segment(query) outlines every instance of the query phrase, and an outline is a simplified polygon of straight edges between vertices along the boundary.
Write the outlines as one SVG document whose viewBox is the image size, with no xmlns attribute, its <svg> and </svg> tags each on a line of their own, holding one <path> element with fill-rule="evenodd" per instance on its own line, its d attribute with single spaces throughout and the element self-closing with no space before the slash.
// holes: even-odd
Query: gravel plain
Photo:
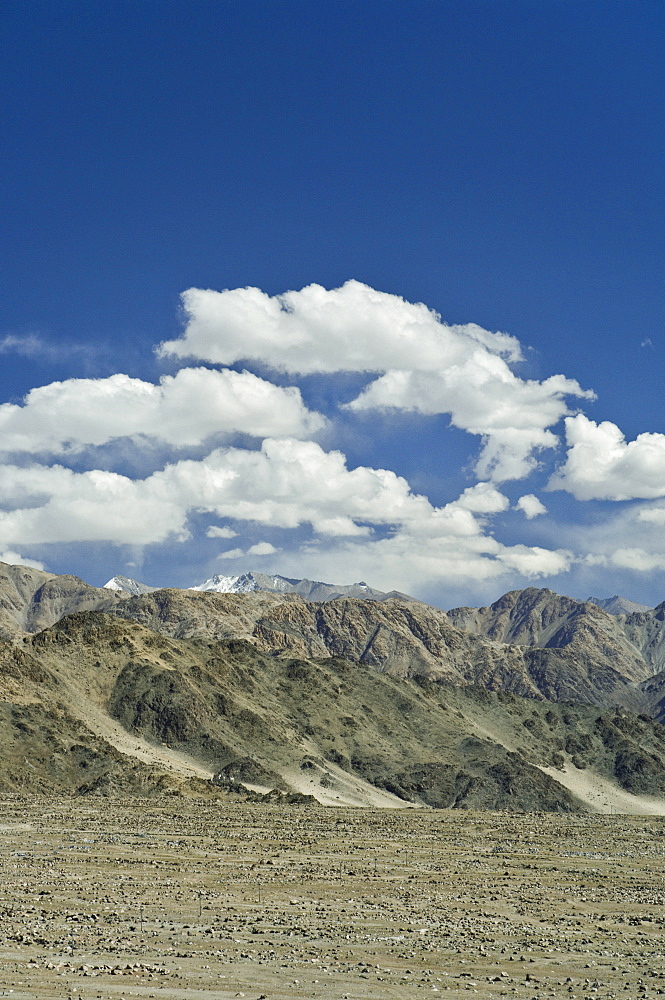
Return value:
<svg viewBox="0 0 665 1000">
<path fill-rule="evenodd" d="M 290 998 L 341 1000 L 388 1000 L 440 994 L 448 998 L 642 998 L 665 995 L 665 820 L 652 816 L 527 814 L 429 810 L 358 809 L 251 804 L 230 797 L 226 800 L 49 798 L 5 797 L 0 804 L 0 995 L 20 1000 L 116 1000 L 140 998 L 284 1000 Z"/>
</svg>

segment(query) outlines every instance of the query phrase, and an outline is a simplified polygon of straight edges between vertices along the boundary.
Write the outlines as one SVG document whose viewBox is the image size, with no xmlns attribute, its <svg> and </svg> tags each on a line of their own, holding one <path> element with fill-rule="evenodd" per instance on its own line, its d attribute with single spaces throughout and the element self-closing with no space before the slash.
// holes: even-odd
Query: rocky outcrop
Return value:
<svg viewBox="0 0 665 1000">
<path fill-rule="evenodd" d="M 489 608 L 442 610 L 404 599 L 306 601 L 300 595 L 259 591 L 243 594 L 165 590 L 131 596 L 87 586 L 75 577 L 59 577 L 22 567 L 0 567 L 0 615 L 7 641 L 0 641 L 0 789 L 93 792 L 177 790 L 185 779 L 205 789 L 216 774 L 215 794 L 264 793 L 269 780 L 277 790 L 334 802 L 494 808 L 571 810 L 588 807 L 576 790 L 596 781 L 634 796 L 665 797 L 665 729 L 647 717 L 665 718 L 665 604 L 646 612 L 610 616 L 594 605 L 533 588 L 510 592 Z"/>
<path fill-rule="evenodd" d="M 452 609 L 448 613 L 449 619 L 461 628 L 498 641 L 547 648 L 562 648 L 575 644 L 596 649 L 601 656 L 622 658 L 629 670 L 628 661 L 640 659 L 627 640 L 622 619 L 611 615 L 589 602 L 581 602 L 555 593 L 547 589 L 528 588 L 507 593 L 489 607 Z M 636 678 L 645 668 L 635 665 L 632 670 Z"/>
<path fill-rule="evenodd" d="M 647 612 L 640 612 L 622 616 L 617 619 L 629 641 L 650 668 L 650 674 L 665 668 L 665 601 L 652 610 Z"/>
<path fill-rule="evenodd" d="M 252 639 L 257 620 L 275 605 L 302 601 L 297 595 L 276 594 L 260 591 L 243 594 L 204 592 L 174 589 L 166 589 L 130 598 L 113 608 L 112 613 L 128 620 L 136 622 L 162 634 L 177 638 L 226 639 L 231 638 Z"/>
<path fill-rule="evenodd" d="M 544 647 L 501 641 L 482 633 L 482 616 L 474 620 L 478 632 L 458 627 L 456 620 L 469 626 L 470 620 L 426 605 L 394 599 L 381 602 L 343 598 L 323 603 L 307 602 L 295 595 L 275 595 L 259 592 L 242 595 L 160 591 L 131 599 L 114 609 L 116 615 L 138 622 L 173 638 L 244 638 L 264 653 L 282 653 L 305 658 L 338 656 L 361 662 L 380 672 L 404 678 L 425 677 L 460 685 L 473 684 L 495 691 L 509 691 L 526 697 L 581 701 L 601 705 L 620 703 L 641 711 L 646 705 L 645 697 L 637 685 L 651 673 L 641 656 L 623 637 L 623 646 L 605 624 L 616 620 L 591 605 L 591 616 L 573 624 L 572 603 L 567 617 L 543 606 L 538 620 L 550 620 L 547 630 L 550 640 L 555 634 L 564 645 Z M 533 622 L 530 626 L 531 638 L 543 638 L 544 625 L 538 632 Z M 533 591 L 545 606 L 542 595 L 550 592 Z M 516 631 L 517 637 L 525 637 L 524 629 Z"/>
<path fill-rule="evenodd" d="M 627 616 L 612 616 L 589 602 L 582 602 L 558 595 L 547 589 L 528 588 L 506 594 L 489 607 L 452 609 L 448 614 L 450 619 L 462 629 L 496 640 L 546 650 L 558 650 L 569 659 L 574 674 L 581 670 L 601 693 L 611 691 L 618 677 L 636 686 L 665 664 L 665 644 L 660 642 L 665 635 L 658 620 L 658 610 Z"/>
<path fill-rule="evenodd" d="M 78 613 L 17 644 L 0 643 L 0 736 L 6 751 L 0 761 L 0 790 L 65 790 L 81 794 L 174 789 L 173 770 L 181 760 L 194 761 L 218 780 L 209 784 L 220 794 L 239 794 L 246 787 L 315 795 L 321 802 L 347 801 L 352 786 L 361 800 L 440 807 L 572 811 L 590 807 L 575 794 L 569 771 L 631 793 L 665 799 L 665 728 L 621 710 L 556 704 L 442 679 L 440 674 L 418 674 L 411 678 L 378 671 L 372 662 L 354 662 L 331 653 L 315 658 L 262 652 L 253 640 L 178 639 L 161 635 L 136 622 L 97 612 Z M 445 636 L 475 641 L 449 624 Z M 147 767 L 144 751 L 152 746 L 156 757 Z"/>
<path fill-rule="evenodd" d="M 621 614 L 631 614 L 636 612 L 651 611 L 650 606 L 638 603 L 618 595 L 607 598 L 601 598 L 591 597 L 587 598 L 587 602 L 594 604 L 610 614 L 616 615 Z"/>
<path fill-rule="evenodd" d="M 0 639 L 15 639 L 26 633 L 36 632 L 53 624 L 65 615 L 84 610 L 110 610 L 128 595 L 93 587 L 74 576 L 50 574 L 30 567 L 0 563 Z"/>
</svg>

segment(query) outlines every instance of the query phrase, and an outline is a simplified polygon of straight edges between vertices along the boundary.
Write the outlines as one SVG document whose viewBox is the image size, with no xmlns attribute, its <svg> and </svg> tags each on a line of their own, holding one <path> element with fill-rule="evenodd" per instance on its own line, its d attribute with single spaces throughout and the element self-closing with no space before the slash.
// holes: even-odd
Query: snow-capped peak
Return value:
<svg viewBox="0 0 665 1000">
<path fill-rule="evenodd" d="M 229 593 L 236 592 L 235 585 L 241 578 L 238 576 L 226 576 L 215 574 L 201 584 L 186 588 L 193 591 L 207 591 L 223 593 Z"/>
<path fill-rule="evenodd" d="M 203 583 L 187 589 L 198 591 L 212 591 L 222 593 L 249 593 L 258 590 L 267 590 L 275 592 L 292 592 L 300 581 L 288 579 L 278 575 L 269 575 L 250 571 L 238 576 L 230 576 L 214 575 Z"/>
<path fill-rule="evenodd" d="M 258 591 L 298 595 L 309 601 L 325 601 L 342 597 L 356 597 L 368 600 L 382 600 L 392 597 L 411 599 L 406 595 L 393 591 L 386 593 L 372 588 L 363 580 L 350 585 L 338 585 L 305 579 L 296 579 L 250 571 L 241 575 L 214 575 L 202 583 L 186 588 L 191 591 L 242 594 Z M 106 589 L 138 596 L 152 592 L 159 588 L 151 587 L 121 575 L 114 577 L 104 585 Z"/>
<path fill-rule="evenodd" d="M 103 589 L 107 589 L 118 592 L 123 592 L 138 596 L 138 595 L 150 593 L 157 589 L 121 575 L 112 578 L 104 585 Z"/>
</svg>

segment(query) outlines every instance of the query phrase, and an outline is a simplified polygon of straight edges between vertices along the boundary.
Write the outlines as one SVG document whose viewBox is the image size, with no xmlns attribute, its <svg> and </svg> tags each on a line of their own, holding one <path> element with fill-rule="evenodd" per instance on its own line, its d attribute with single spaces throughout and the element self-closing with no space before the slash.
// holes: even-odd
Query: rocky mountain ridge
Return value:
<svg viewBox="0 0 665 1000">
<path fill-rule="evenodd" d="M 665 603 L 649 611 L 611 616 L 596 606 L 535 588 L 510 592 L 489 607 L 442 610 L 397 597 L 378 601 L 344 596 L 325 601 L 306 600 L 298 594 L 257 589 L 244 593 L 166 589 L 133 595 L 22 567 L 0 567 L 0 736 L 5 756 L 0 768 L 0 788 L 40 787 L 40 782 L 75 791 L 145 790 L 192 785 L 209 795 L 211 775 L 220 795 L 238 788 L 312 794 L 320 801 L 383 805 L 415 804 L 502 808 L 591 809 L 597 801 L 665 812 L 664 729 L 656 721 L 665 717 Z"/>
<path fill-rule="evenodd" d="M 251 571 L 240 575 L 230 576 L 216 574 L 202 583 L 185 589 L 196 591 L 224 593 L 251 593 L 257 591 L 264 591 L 281 594 L 296 594 L 308 600 L 317 601 L 327 601 L 342 597 L 356 597 L 364 599 L 381 601 L 395 597 L 408 601 L 416 600 L 407 595 L 397 591 L 384 592 L 371 587 L 363 581 L 347 585 L 339 585 L 304 579 L 287 578 L 277 574 L 271 575 Z M 123 576 L 115 576 L 103 586 L 112 590 L 124 592 L 133 596 L 154 591 L 161 588 L 153 587 Z"/>
<path fill-rule="evenodd" d="M 526 697 L 604 705 L 620 704 L 635 711 L 649 711 L 656 692 L 648 694 L 641 685 L 660 671 L 665 660 L 665 633 L 655 611 L 641 623 L 622 622 L 594 607 L 535 588 L 506 595 L 490 609 L 458 609 L 448 613 L 427 605 L 393 599 L 381 603 L 348 598 L 322 603 L 305 601 L 297 595 L 278 595 L 260 592 L 242 595 L 166 590 L 130 598 L 111 611 L 174 638 L 245 639 L 262 652 L 307 657 L 339 656 L 370 665 L 379 672 L 410 679 L 420 677 L 513 692 Z"/>
<path fill-rule="evenodd" d="M 509 592 L 489 607 L 454 609 L 448 612 L 449 618 L 462 629 L 492 639 L 547 650 L 563 650 L 578 663 L 584 661 L 596 670 L 610 665 L 631 681 L 640 683 L 640 691 L 648 678 L 655 678 L 665 667 L 665 602 L 650 610 L 621 615 L 611 615 L 589 602 L 580 602 L 556 594 L 546 589 L 529 588 L 525 590 Z"/>
<path fill-rule="evenodd" d="M 587 598 L 588 602 L 594 604 L 610 614 L 630 614 L 636 612 L 648 611 L 652 609 L 647 605 L 642 604 L 623 597 L 618 594 L 608 598 L 603 598 L 591 597 Z"/>
<path fill-rule="evenodd" d="M 130 595 L 123 592 L 115 592 L 93 587 L 75 576 L 52 574 L 25 566 L 0 563 L 0 639 L 16 639 L 27 633 L 36 632 L 53 624 L 64 616 L 82 610 L 109 610 Z"/>
<path fill-rule="evenodd" d="M 658 712 L 660 675 L 665 668 L 665 603 L 649 611 L 613 616 L 589 602 L 580 602 L 537 587 L 508 593 L 488 607 L 458 608 L 445 612 L 419 602 L 386 596 L 384 600 L 340 597 L 324 601 L 305 601 L 299 594 L 258 589 L 244 593 L 168 589 L 138 593 L 91 587 L 77 578 L 50 574 L 24 567 L 0 566 L 0 635 L 11 640 L 55 623 L 64 615 L 81 610 L 102 610 L 130 619 L 171 637 L 217 639 L 244 638 L 262 651 L 301 656 L 340 656 L 372 665 L 377 670 L 408 678 L 429 676 L 461 685 L 470 683 L 536 698 L 579 701 L 599 705 L 620 704 L 633 710 Z"/>
<path fill-rule="evenodd" d="M 374 667 L 332 656 L 306 659 L 263 653 L 246 640 L 171 639 L 131 620 L 101 612 L 77 613 L 18 643 L 0 643 L 0 788 L 5 791 L 58 789 L 78 794 L 184 792 L 212 795 L 296 793 L 330 804 L 576 811 L 606 806 L 665 813 L 665 728 L 616 708 L 604 712 L 593 706 L 553 704 L 420 677 L 415 681 L 378 672 Z"/>
</svg>

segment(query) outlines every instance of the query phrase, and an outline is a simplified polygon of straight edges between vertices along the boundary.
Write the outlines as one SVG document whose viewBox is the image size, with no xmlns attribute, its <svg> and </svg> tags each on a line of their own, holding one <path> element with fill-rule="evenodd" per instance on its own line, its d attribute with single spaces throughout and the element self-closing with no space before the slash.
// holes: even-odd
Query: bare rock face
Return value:
<svg viewBox="0 0 665 1000">
<path fill-rule="evenodd" d="M 271 593 L 262 591 L 240 594 L 207 592 L 173 589 L 162 589 L 149 594 L 131 597 L 113 608 L 111 612 L 118 616 L 136 622 L 162 634 L 177 638 L 226 639 L 232 638 L 249 639 L 253 638 L 256 621 L 276 604 L 300 603 L 301 598 L 296 595 Z"/>
<path fill-rule="evenodd" d="M 594 604 L 610 614 L 615 615 L 621 614 L 625 615 L 637 612 L 650 611 L 650 607 L 631 600 L 618 595 L 615 595 L 609 598 L 601 598 L 591 597 L 587 598 L 587 602 Z"/>
<path fill-rule="evenodd" d="M 127 596 L 91 586 L 74 576 L 59 576 L 24 566 L 17 566 L 0 563 L 0 638 L 15 639 L 27 632 L 36 632 L 53 624 L 65 615 L 84 610 L 107 610 L 113 608 Z"/>
<path fill-rule="evenodd" d="M 16 566 L 0 563 L 0 637 L 7 639 L 14 638 L 25 632 L 26 612 L 32 602 L 35 593 L 48 581 L 54 577 L 50 574 L 24 566 Z"/>
<path fill-rule="evenodd" d="M 650 611 L 633 613 L 623 616 L 618 616 L 617 620 L 629 641 L 654 671 L 663 669 L 665 665 L 665 601 Z"/>
<path fill-rule="evenodd" d="M 547 589 L 528 588 L 505 594 L 491 606 L 476 609 L 458 608 L 448 612 L 450 619 L 462 628 L 498 641 L 548 648 L 561 648 L 574 642 L 595 643 L 606 656 L 627 652 L 626 636 L 620 620 L 589 602 L 581 602 L 555 593 Z"/>
<path fill-rule="evenodd" d="M 272 606 L 257 622 L 253 633 L 265 650 L 278 649 L 300 656 L 337 656 L 362 662 L 382 672 L 405 677 L 420 675 L 441 677 L 460 682 L 464 679 L 461 667 L 462 658 L 474 641 L 449 624 L 444 613 L 427 606 L 393 600 L 380 603 L 354 599 L 342 598 L 322 604 L 304 603 Z"/>
<path fill-rule="evenodd" d="M 642 711 L 649 700 L 636 684 L 652 672 L 628 641 L 614 619 L 590 605 L 591 614 L 572 625 L 572 601 L 567 617 L 550 608 L 541 608 L 540 619 L 549 619 L 548 635 L 558 635 L 563 646 L 541 647 L 499 640 L 457 626 L 445 612 L 426 605 L 394 599 L 381 602 L 342 598 L 324 603 L 305 601 L 297 596 L 255 592 L 248 594 L 218 594 L 168 590 L 135 597 L 114 608 L 112 612 L 172 637 L 209 639 L 244 638 L 260 651 L 303 657 L 342 657 L 366 664 L 380 672 L 403 678 L 423 677 L 461 685 L 472 684 L 496 691 L 508 691 L 522 696 L 608 705 L 618 703 Z M 531 625 L 530 631 L 534 638 L 543 638 Z M 607 620 L 617 632 L 607 633 Z M 468 624 L 469 616 L 456 619 Z M 534 595 L 552 594 L 533 590 Z"/>
<path fill-rule="evenodd" d="M 200 784 L 219 774 L 214 794 L 239 794 L 246 785 L 257 796 L 267 786 L 333 803 L 394 805 L 403 802 L 446 807 L 574 810 L 593 806 L 595 783 L 665 802 L 665 729 L 647 717 L 665 718 L 665 603 L 649 611 L 610 616 L 596 606 L 534 588 L 508 593 L 489 608 L 442 610 L 399 598 L 380 601 L 342 597 L 321 603 L 292 593 L 226 593 L 166 590 L 131 596 L 23 567 L 0 566 L 0 740 L 0 789 L 132 790 L 144 793 L 172 785 L 180 771 Z"/>
<path fill-rule="evenodd" d="M 122 595 L 92 587 L 75 576 L 57 576 L 44 582 L 33 595 L 25 615 L 25 628 L 27 632 L 36 632 L 53 624 L 66 615 L 89 610 L 111 610 L 123 599 Z"/>
<path fill-rule="evenodd" d="M 0 759 L 0 790 L 64 790 L 77 793 L 157 792 L 183 760 L 208 770 L 210 794 L 242 794 L 245 787 L 257 794 L 270 787 L 334 802 L 425 805 L 441 807 L 571 811 L 593 808 L 593 800 L 579 798 L 571 774 L 615 788 L 665 801 L 665 728 L 620 710 L 556 704 L 419 674 L 414 680 L 378 671 L 375 666 L 330 655 L 308 658 L 262 652 L 253 641 L 169 638 L 131 620 L 98 612 L 75 614 L 17 644 L 0 643 L 0 736 L 6 751 Z"/>
<path fill-rule="evenodd" d="M 590 602 L 581 602 L 558 595 L 547 589 L 528 588 L 506 594 L 491 606 L 477 609 L 459 608 L 448 612 L 450 619 L 462 628 L 498 641 L 515 643 L 534 648 L 565 651 L 573 664 L 577 664 L 590 678 L 594 678 L 601 692 L 613 688 L 613 678 L 620 677 L 631 683 L 643 682 L 653 671 L 653 664 L 647 661 L 636 643 L 639 628 L 629 635 L 625 626 L 625 616 L 612 616 Z M 648 612 L 645 618 L 651 623 L 655 612 Z"/>
</svg>

